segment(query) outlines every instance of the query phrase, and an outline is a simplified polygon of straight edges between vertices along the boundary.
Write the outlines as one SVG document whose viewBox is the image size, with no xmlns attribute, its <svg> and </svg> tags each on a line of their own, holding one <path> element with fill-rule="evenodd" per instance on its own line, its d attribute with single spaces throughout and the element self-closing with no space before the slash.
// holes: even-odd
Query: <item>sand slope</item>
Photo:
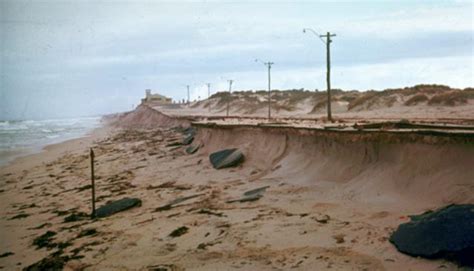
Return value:
<svg viewBox="0 0 474 271">
<path fill-rule="evenodd" d="M 180 144 L 185 136 L 179 130 L 165 127 L 184 123 L 142 107 L 121 117 L 123 124 L 144 122 L 157 129 L 114 129 L 99 136 L 58 145 L 39 155 L 28 157 L 0 170 L 0 229 L 1 254 L 9 252 L 14 254 L 0 258 L 0 266 L 7 270 L 18 270 L 55 254 L 72 258 L 64 264 L 67 270 L 187 270 L 457 270 L 455 264 L 441 260 L 420 259 L 401 254 L 387 241 L 391 233 L 399 224 L 409 220 L 408 215 L 416 214 L 451 203 L 473 203 L 472 166 L 474 162 L 474 144 L 448 139 L 438 140 L 429 136 L 413 137 L 388 136 L 381 138 L 284 129 L 199 127 L 193 143 L 202 146 L 197 153 L 188 156 Z M 64 222 L 70 214 L 90 213 L 89 147 L 93 147 L 96 154 L 97 198 L 99 207 L 108 201 L 128 197 L 137 197 L 143 201 L 143 205 L 104 219 Z M 214 150 L 238 147 L 247 157 L 239 167 L 216 170 L 210 164 L 208 155 Z M 243 192 L 268 185 L 262 198 L 252 202 L 228 202 L 242 196 Z M 49 242 L 50 248 L 35 248 L 33 241 L 48 231 L 56 232 Z M 157 208 L 182 197 L 189 198 L 164 211 Z"/>
</svg>

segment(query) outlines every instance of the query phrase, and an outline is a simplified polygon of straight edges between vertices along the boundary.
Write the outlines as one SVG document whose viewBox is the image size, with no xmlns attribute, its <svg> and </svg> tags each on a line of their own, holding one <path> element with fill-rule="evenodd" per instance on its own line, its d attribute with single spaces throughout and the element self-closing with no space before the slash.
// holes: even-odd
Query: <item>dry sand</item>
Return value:
<svg viewBox="0 0 474 271">
<path fill-rule="evenodd" d="M 453 142 L 439 144 L 428 137 L 409 143 L 395 137 L 383 142 L 344 137 L 338 138 L 279 130 L 270 133 L 257 128 L 214 129 L 200 128 L 193 144 L 199 144 L 202 148 L 194 155 L 185 154 L 184 147 L 168 146 L 184 138 L 180 132 L 167 127 L 148 130 L 125 130 L 108 128 L 97 130 L 92 136 L 51 146 L 42 153 L 16 160 L 13 164 L 0 169 L 1 183 L 1 254 L 11 252 L 15 254 L 0 258 L 0 266 L 6 270 L 22 269 L 58 251 L 58 247 L 37 249 L 32 243 L 34 239 L 48 231 L 57 233 L 50 241 L 63 248 L 60 255 L 72 257 L 65 265 L 68 270 L 210 270 L 457 270 L 451 262 L 414 258 L 400 253 L 387 240 L 394 229 L 401 223 L 409 221 L 408 215 L 416 214 L 451 203 L 473 203 L 472 166 L 474 162 L 474 146 Z M 137 197 L 143 200 L 143 205 L 106 218 L 64 223 L 64 218 L 73 213 L 90 212 L 89 167 L 88 150 L 92 145 L 96 153 L 97 197 L 99 207 L 108 201 L 128 197 Z M 208 156 L 211 151 L 238 146 L 246 156 L 245 162 L 237 168 L 214 170 L 210 164 Z M 269 185 L 263 197 L 256 201 L 226 203 L 231 199 L 239 198 L 244 191 Z M 198 195 L 168 210 L 156 211 L 159 207 L 177 198 Z M 171 232 L 184 226 L 182 236 L 172 237 Z M 130 123 L 141 117 L 130 115 Z M 175 123 L 166 121 L 168 127 Z"/>
</svg>

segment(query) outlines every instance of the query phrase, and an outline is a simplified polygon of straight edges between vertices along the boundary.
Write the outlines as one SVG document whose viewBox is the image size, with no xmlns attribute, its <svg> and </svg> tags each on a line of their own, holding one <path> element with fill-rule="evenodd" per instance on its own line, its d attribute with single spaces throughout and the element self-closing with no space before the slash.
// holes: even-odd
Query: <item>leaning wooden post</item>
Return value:
<svg viewBox="0 0 474 271">
<path fill-rule="evenodd" d="M 94 218 L 95 216 L 95 186 L 94 167 L 94 152 L 92 148 L 90 148 L 90 152 L 91 170 L 91 179 L 92 197 L 92 209 L 91 218 Z"/>
</svg>

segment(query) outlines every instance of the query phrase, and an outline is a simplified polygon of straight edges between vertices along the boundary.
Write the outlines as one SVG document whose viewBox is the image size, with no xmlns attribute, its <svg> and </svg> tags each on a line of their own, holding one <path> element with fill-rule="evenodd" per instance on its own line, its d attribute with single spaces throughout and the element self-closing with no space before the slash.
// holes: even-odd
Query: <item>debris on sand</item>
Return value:
<svg viewBox="0 0 474 271">
<path fill-rule="evenodd" d="M 345 236 L 345 234 L 339 234 L 331 236 L 335 239 L 337 244 L 340 244 L 345 242 L 344 238 Z"/>
<path fill-rule="evenodd" d="M 314 217 L 314 221 L 315 220 L 319 223 L 324 224 L 328 223 L 329 219 L 330 221 L 330 216 L 325 214 L 321 216 Z"/>
<path fill-rule="evenodd" d="M 212 215 L 220 217 L 225 216 L 223 213 L 215 212 L 209 209 L 201 209 L 196 213 L 201 214 L 203 214 Z"/>
<path fill-rule="evenodd" d="M 177 265 L 171 264 L 161 264 L 157 265 L 149 266 L 147 268 L 147 271 L 177 271 L 182 269 L 177 269 L 179 268 L 175 266 Z"/>
<path fill-rule="evenodd" d="M 85 220 L 91 217 L 87 214 L 83 212 L 79 212 L 77 213 L 73 213 L 68 216 L 64 218 L 64 223 L 74 222 L 79 221 Z"/>
<path fill-rule="evenodd" d="M 187 233 L 189 229 L 189 228 L 185 226 L 181 226 L 183 227 L 180 227 L 176 229 L 169 234 L 169 236 L 175 238 L 173 237 L 178 237 Z"/>
<path fill-rule="evenodd" d="M 56 235 L 57 233 L 53 231 L 47 231 L 47 232 L 39 236 L 33 240 L 33 246 L 34 244 L 37 248 L 37 249 L 45 247 L 50 248 L 56 247 L 57 245 L 57 244 L 52 242 L 52 237 Z"/>
<path fill-rule="evenodd" d="M 445 258 L 449 260 L 453 260 L 463 265 L 474 267 L 474 234 L 474 205 L 470 204 L 464 205 L 450 205 L 433 212 L 429 212 L 416 216 L 412 216 L 410 222 L 401 224 L 395 232 L 391 235 L 390 240 L 397 248 L 401 252 L 409 255 L 430 258 Z"/>
<path fill-rule="evenodd" d="M 204 194 L 196 194 L 194 195 L 193 195 L 182 197 L 177 198 L 164 205 L 159 207 L 154 210 L 156 212 L 167 210 L 169 210 L 175 206 L 173 205 L 176 205 L 183 202 L 193 198 L 199 197 L 200 196 Z"/>
<path fill-rule="evenodd" d="M 106 205 L 102 206 L 96 210 L 96 214 L 95 212 L 96 217 L 106 217 L 114 214 L 118 212 L 124 211 L 137 206 L 141 206 L 142 201 L 140 199 L 136 198 L 124 198 L 119 200 L 108 203 Z"/>
<path fill-rule="evenodd" d="M 209 157 L 211 163 L 215 169 L 219 169 L 223 168 L 236 166 L 240 164 L 244 160 L 244 156 L 241 151 L 235 148 L 231 149 L 226 149 L 216 152 L 212 153 Z"/>
<path fill-rule="evenodd" d="M 262 187 L 261 187 L 244 192 L 243 196 L 244 195 L 245 196 L 262 195 L 266 190 L 266 189 L 270 187 L 271 186 L 264 186 Z"/>
<path fill-rule="evenodd" d="M 190 145 L 192 146 L 188 146 L 185 150 L 187 154 L 194 154 L 198 149 L 199 151 L 199 146 L 195 145 Z"/>
<path fill-rule="evenodd" d="M 44 223 L 35 227 L 31 227 L 27 229 L 29 230 L 33 230 L 42 229 L 42 228 L 52 226 L 52 224 L 50 223 Z"/>
<path fill-rule="evenodd" d="M 14 216 L 8 219 L 10 220 L 21 219 L 25 218 L 29 216 L 30 215 L 25 213 L 21 213 L 19 214 Z"/>
<path fill-rule="evenodd" d="M 9 256 L 14 255 L 14 253 L 12 252 L 6 252 L 2 254 L 0 254 L 0 258 L 8 257 Z"/>
<path fill-rule="evenodd" d="M 88 229 L 85 229 L 80 232 L 77 236 L 77 238 L 80 238 L 85 236 L 94 235 L 98 233 L 96 229 L 92 228 Z"/>
<path fill-rule="evenodd" d="M 256 201 L 262 197 L 263 197 L 263 194 L 269 186 L 264 186 L 259 188 L 258 188 L 247 191 L 243 193 L 243 197 L 242 197 L 238 199 L 228 200 L 227 203 L 240 202 Z"/>
<path fill-rule="evenodd" d="M 37 262 L 23 269 L 25 271 L 32 271 L 51 270 L 63 270 L 65 263 L 70 259 L 66 256 L 60 256 L 56 254 L 51 254 L 53 255 L 48 256 Z"/>
</svg>

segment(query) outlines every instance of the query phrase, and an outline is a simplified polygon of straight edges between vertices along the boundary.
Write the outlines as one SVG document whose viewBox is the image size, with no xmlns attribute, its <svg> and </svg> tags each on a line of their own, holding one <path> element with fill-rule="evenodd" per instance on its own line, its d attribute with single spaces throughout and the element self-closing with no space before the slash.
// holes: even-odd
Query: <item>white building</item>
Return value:
<svg viewBox="0 0 474 271">
<path fill-rule="evenodd" d="M 152 102 L 162 104 L 170 104 L 172 103 L 172 99 L 162 95 L 158 94 L 152 94 L 150 89 L 146 89 L 146 95 L 144 99 L 142 99 L 142 103 L 145 102 Z"/>
</svg>

